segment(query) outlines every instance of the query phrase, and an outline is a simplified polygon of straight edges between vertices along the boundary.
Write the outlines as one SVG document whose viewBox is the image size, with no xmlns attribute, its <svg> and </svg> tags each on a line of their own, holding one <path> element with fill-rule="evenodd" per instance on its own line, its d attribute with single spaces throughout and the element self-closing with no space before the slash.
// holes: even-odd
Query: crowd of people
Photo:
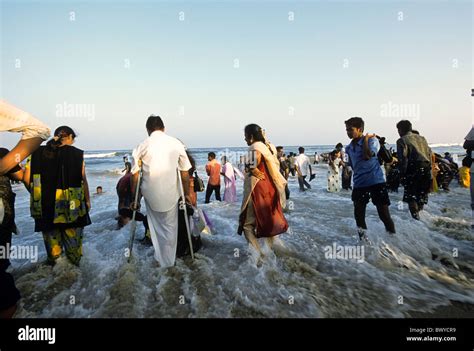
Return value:
<svg viewBox="0 0 474 351">
<path fill-rule="evenodd" d="M 327 162 L 327 192 L 334 192 L 351 189 L 355 220 L 360 240 L 367 240 L 365 215 L 367 204 L 372 201 L 388 233 L 395 234 L 396 229 L 389 210 L 390 202 L 389 191 L 398 191 L 400 183 L 404 188 L 403 201 L 407 202 L 412 217 L 418 220 L 430 193 L 441 188 L 448 191 L 450 182 L 457 176 L 462 187 L 471 187 L 471 199 L 474 199 L 470 177 L 472 170 L 471 154 L 474 147 L 474 131 L 467 136 L 465 146 L 467 153 L 460 168 L 448 153 L 443 156 L 434 153 L 429 147 L 426 139 L 413 129 L 410 121 L 402 120 L 396 125 L 400 138 L 396 141 L 397 150 L 387 150 L 384 139 L 364 132 L 365 124 L 361 117 L 353 117 L 345 121 L 345 130 L 350 141 L 345 148 L 341 142 L 329 154 L 315 155 L 312 164 L 303 147 L 299 147 L 297 156 L 291 152 L 287 157 L 283 147 L 271 144 L 260 125 L 250 124 L 244 128 L 244 137 L 248 147 L 247 153 L 235 167 L 225 155 L 218 163 L 215 152 L 208 153 L 208 162 L 205 168 L 208 176 L 207 189 L 197 174 L 195 160 L 180 140 L 167 134 L 163 120 L 157 116 L 150 116 L 144 124 L 148 137 L 133 150 L 133 164 L 125 160 L 124 175 L 119 179 L 116 188 L 118 198 L 117 227 L 121 228 L 133 219 L 143 222 L 147 240 L 153 245 L 155 258 L 163 268 L 174 266 L 176 258 L 197 252 L 202 244 L 198 235 L 191 235 L 189 221 L 196 213 L 206 220 L 198 208 L 196 192 L 205 191 L 205 203 L 209 203 L 213 194 L 220 202 L 221 176 L 224 181 L 223 201 L 234 204 L 237 200 L 236 179 L 243 178 L 243 194 L 236 232 L 243 235 L 262 261 L 263 255 L 260 238 L 271 248 L 277 236 L 289 230 L 285 214 L 290 193 L 288 182 L 290 176 L 297 177 L 300 192 L 312 189 L 310 182 L 316 177 L 315 165 Z M 76 138 L 76 132 L 69 126 L 58 126 L 50 139 L 50 129 L 36 118 L 4 101 L 0 101 L 0 131 L 22 132 L 22 139 L 12 150 L 0 149 L 0 196 L 3 215 L 0 219 L 0 245 L 9 246 L 16 230 L 14 208 L 15 195 L 11 186 L 11 180 L 22 181 L 30 193 L 30 211 L 35 223 L 34 231 L 42 234 L 49 264 L 53 265 L 63 252 L 72 265 L 80 265 L 84 228 L 91 224 L 90 216 L 91 202 L 83 151 L 73 146 Z M 11 262 L 2 257 L 0 264 L 0 316 L 8 318 L 14 314 L 20 294 L 7 270 Z M 146 215 L 140 212 L 142 197 L 146 208 Z M 104 192 L 100 186 L 96 190 L 97 197 Z M 26 165 L 21 168 L 20 163 L 28 157 Z"/>
</svg>

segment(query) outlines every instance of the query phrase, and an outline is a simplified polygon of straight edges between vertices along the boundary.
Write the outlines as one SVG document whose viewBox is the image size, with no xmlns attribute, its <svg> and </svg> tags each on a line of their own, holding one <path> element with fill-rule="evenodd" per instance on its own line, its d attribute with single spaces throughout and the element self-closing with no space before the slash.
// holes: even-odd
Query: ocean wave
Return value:
<svg viewBox="0 0 474 351">
<path fill-rule="evenodd" d="M 85 153 L 84 158 L 106 158 L 115 157 L 117 154 L 117 152 L 112 152 L 110 153 L 106 153 L 90 154 L 86 154 Z"/>
<path fill-rule="evenodd" d="M 433 148 L 438 147 L 454 147 L 458 146 L 461 147 L 464 145 L 460 143 L 438 143 L 436 144 L 429 144 L 429 147 Z"/>
<path fill-rule="evenodd" d="M 124 175 L 124 169 L 122 168 L 118 168 L 106 170 L 97 170 L 92 168 L 91 170 L 91 168 L 86 170 L 88 174 L 92 174 L 96 176 L 102 175 L 103 176 L 120 175 Z"/>
</svg>

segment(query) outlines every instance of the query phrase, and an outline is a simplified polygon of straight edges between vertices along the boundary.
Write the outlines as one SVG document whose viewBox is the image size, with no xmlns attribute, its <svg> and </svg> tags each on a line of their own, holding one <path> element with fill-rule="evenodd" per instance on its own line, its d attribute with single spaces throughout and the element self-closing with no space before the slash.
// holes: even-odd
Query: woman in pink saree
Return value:
<svg viewBox="0 0 474 351">
<path fill-rule="evenodd" d="M 221 161 L 223 166 L 221 173 L 224 177 L 225 188 L 223 200 L 228 203 L 232 203 L 237 201 L 236 190 L 236 176 L 233 165 L 228 161 L 227 156 L 223 156 Z"/>
</svg>

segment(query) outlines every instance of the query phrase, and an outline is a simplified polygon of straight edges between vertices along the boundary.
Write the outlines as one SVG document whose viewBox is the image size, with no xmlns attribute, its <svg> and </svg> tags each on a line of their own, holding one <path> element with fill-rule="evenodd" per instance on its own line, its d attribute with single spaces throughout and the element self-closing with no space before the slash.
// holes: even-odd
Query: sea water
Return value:
<svg viewBox="0 0 474 351">
<path fill-rule="evenodd" d="M 79 268 L 60 258 L 54 268 L 44 264 L 46 257 L 41 233 L 34 233 L 34 223 L 29 214 L 29 194 L 22 186 L 16 185 L 16 222 L 22 233 L 13 237 L 13 245 L 38 246 L 39 261 L 13 260 L 11 269 L 22 296 L 17 317 L 403 317 L 414 311 L 428 312 L 453 300 L 474 304 L 474 253 L 469 190 L 461 188 L 453 181 L 450 193 L 440 192 L 432 195 L 419 221 L 412 220 L 405 203 L 401 202 L 403 190 L 390 194 L 391 204 L 390 210 L 398 233 L 393 236 L 387 234 L 372 203 L 367 207 L 368 242 L 360 242 L 356 231 L 350 191 L 327 193 L 327 164 L 313 165 L 317 175 L 311 190 L 300 194 L 296 177 L 289 177 L 289 187 L 291 192 L 290 211 L 285 214 L 290 225 L 288 233 L 281 235 L 274 252 L 265 247 L 265 258 L 260 265 L 242 236 L 237 235 L 238 220 L 243 182 L 237 179 L 238 202 L 231 204 L 213 201 L 204 205 L 204 193 L 198 193 L 198 203 L 212 221 L 213 235 L 202 235 L 203 245 L 193 261 L 189 258 L 177 260 L 175 268 L 161 269 L 153 259 L 153 248 L 135 241 L 132 260 L 127 264 L 126 251 L 130 235 L 130 225 L 116 230 L 117 198 L 115 187 L 124 167 L 123 156 L 131 157 L 131 150 L 86 152 L 85 161 L 91 195 L 100 184 L 105 192 L 101 195 L 92 195 L 91 225 L 84 229 L 83 257 Z M 214 151 L 219 157 L 224 151 L 234 156 L 233 165 L 246 148 L 208 148 L 189 150 L 196 160 L 198 173 L 206 183 L 205 165 L 208 152 Z M 307 146 L 306 155 L 331 151 L 333 146 Z M 440 154 L 446 151 L 462 155 L 461 147 L 444 145 L 433 149 Z M 137 230 L 136 239 L 143 238 L 144 230 L 140 224 Z M 297 152 L 297 147 L 286 146 L 285 152 Z"/>
</svg>

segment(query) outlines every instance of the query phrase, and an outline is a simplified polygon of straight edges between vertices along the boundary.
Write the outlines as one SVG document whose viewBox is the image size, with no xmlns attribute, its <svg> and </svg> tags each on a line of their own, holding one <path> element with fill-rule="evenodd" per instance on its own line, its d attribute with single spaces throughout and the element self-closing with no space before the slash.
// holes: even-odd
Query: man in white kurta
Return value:
<svg viewBox="0 0 474 351">
<path fill-rule="evenodd" d="M 152 241 L 155 251 L 155 259 L 159 262 L 161 267 L 169 267 L 175 264 L 178 233 L 178 202 L 180 195 L 177 170 L 181 172 L 183 182 L 188 184 L 187 189 L 184 185 L 184 193 L 187 197 L 189 193 L 189 170 L 191 165 L 186 153 L 184 145 L 177 139 L 168 135 L 164 131 L 164 126 L 160 117 L 152 116 L 147 120 L 147 129 L 149 137 L 133 150 L 135 164 L 132 170 L 135 185 L 139 168 L 138 161 L 142 160 L 142 176 L 141 193 L 145 200 L 148 221 Z"/>
</svg>

